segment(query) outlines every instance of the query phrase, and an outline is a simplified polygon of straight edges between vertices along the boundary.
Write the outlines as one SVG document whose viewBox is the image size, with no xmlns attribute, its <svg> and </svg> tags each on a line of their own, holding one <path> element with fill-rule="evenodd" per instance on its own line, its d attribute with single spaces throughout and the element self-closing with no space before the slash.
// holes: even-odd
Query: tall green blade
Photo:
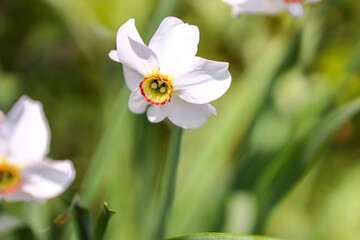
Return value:
<svg viewBox="0 0 360 240">
<path fill-rule="evenodd" d="M 233 234 L 227 233 L 198 233 L 196 234 L 192 234 L 166 239 L 169 240 L 277 240 L 274 238 L 272 238 L 260 236 L 242 235 Z"/>
<path fill-rule="evenodd" d="M 109 209 L 106 202 L 104 204 L 104 208 L 99 217 L 95 226 L 95 229 L 94 234 L 92 238 L 94 240 L 102 240 L 104 235 L 110 219 L 115 213 L 115 212 Z"/>
</svg>

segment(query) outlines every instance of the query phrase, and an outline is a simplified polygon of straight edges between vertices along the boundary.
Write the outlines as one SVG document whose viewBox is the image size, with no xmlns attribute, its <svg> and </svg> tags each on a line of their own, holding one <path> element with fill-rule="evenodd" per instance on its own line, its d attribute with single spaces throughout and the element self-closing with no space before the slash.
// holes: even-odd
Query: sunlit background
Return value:
<svg viewBox="0 0 360 240">
<path fill-rule="evenodd" d="M 126 106 L 130 92 L 124 83 L 121 64 L 109 60 L 108 52 L 115 48 L 116 30 L 129 19 L 134 18 L 140 34 L 147 44 L 164 16 L 175 16 L 201 29 L 198 56 L 213 60 L 229 62 L 233 80 L 229 91 L 221 98 L 212 103 L 217 109 L 218 115 L 209 117 L 208 121 L 202 128 L 184 131 L 175 198 L 172 211 L 168 213 L 166 237 L 198 232 L 226 232 L 246 234 L 258 234 L 292 240 L 354 240 L 360 233 L 360 132 L 359 103 L 356 99 L 360 93 L 360 2 L 348 0 L 323 0 L 320 4 L 306 5 L 305 17 L 295 19 L 286 13 L 276 16 L 231 16 L 231 8 L 220 0 L 18 0 L 1 0 L 0 5 L 0 107 L 5 113 L 23 93 L 42 102 L 52 133 L 50 157 L 54 159 L 71 159 L 77 171 L 76 181 L 63 195 L 42 205 L 37 203 L 2 203 L 1 214 L 29 227 L 38 239 L 77 239 L 75 215 L 66 211 L 75 194 L 79 197 L 80 206 L 90 210 L 90 219 L 95 222 L 105 200 L 116 213 L 110 222 L 105 239 L 150 240 L 153 233 L 154 207 L 159 189 L 159 176 L 163 169 L 171 123 L 165 121 L 159 124 L 148 123 L 145 115 L 133 115 Z M 0 230 L 0 239 L 18 239 L 18 223 Z"/>
</svg>

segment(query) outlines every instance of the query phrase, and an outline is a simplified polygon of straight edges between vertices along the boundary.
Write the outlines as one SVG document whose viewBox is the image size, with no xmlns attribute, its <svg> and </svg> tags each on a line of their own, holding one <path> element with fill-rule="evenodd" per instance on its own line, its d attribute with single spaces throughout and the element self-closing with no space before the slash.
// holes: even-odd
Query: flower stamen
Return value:
<svg viewBox="0 0 360 240">
<path fill-rule="evenodd" d="M 140 83 L 139 87 L 142 94 L 148 102 L 149 102 L 156 105 L 163 105 L 167 102 L 166 101 L 170 102 L 171 98 L 171 94 L 173 90 L 173 87 L 170 81 L 167 79 L 158 75 L 152 75 L 148 77 L 147 77 Z"/>
<path fill-rule="evenodd" d="M 157 82 L 154 82 L 151 84 L 151 88 L 155 90 L 156 88 L 157 90 L 158 86 Z"/>
</svg>

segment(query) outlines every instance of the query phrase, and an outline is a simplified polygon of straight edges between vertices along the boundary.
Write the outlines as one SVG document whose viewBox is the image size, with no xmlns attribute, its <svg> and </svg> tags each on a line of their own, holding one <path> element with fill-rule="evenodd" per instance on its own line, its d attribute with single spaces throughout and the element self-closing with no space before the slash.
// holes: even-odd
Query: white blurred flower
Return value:
<svg viewBox="0 0 360 240">
<path fill-rule="evenodd" d="M 109 56 L 112 60 L 122 63 L 126 84 L 132 92 L 128 104 L 130 110 L 134 113 L 139 114 L 147 111 L 148 120 L 154 124 L 167 118 L 174 124 L 183 128 L 197 128 L 203 125 L 207 120 L 208 115 L 212 114 L 216 115 L 216 109 L 208 103 L 223 95 L 229 87 L 231 82 L 231 76 L 228 70 L 228 63 L 207 60 L 196 56 L 199 39 L 199 31 L 197 26 L 189 25 L 175 17 L 167 17 L 162 22 L 150 42 L 149 46 L 145 45 L 136 28 L 134 19 L 129 20 L 118 29 L 116 41 L 118 49 L 110 51 Z"/>
<path fill-rule="evenodd" d="M 244 13 L 257 14 L 267 14 L 272 15 L 277 14 L 281 12 L 286 9 L 287 9 L 290 14 L 295 17 L 299 17 L 303 16 L 304 12 L 304 8 L 303 3 L 305 2 L 312 3 L 316 3 L 322 0 L 222 0 L 226 3 L 230 4 L 233 8 L 233 13 L 236 17 Z"/>
<path fill-rule="evenodd" d="M 6 116 L 0 113 L 0 198 L 10 202 L 15 201 L 25 201 L 34 200 L 39 202 L 43 202 L 48 199 L 55 197 L 62 193 L 72 182 L 75 176 L 75 171 L 72 162 L 68 160 L 58 161 L 52 161 L 45 158 L 48 151 L 50 140 L 50 133 L 47 121 L 44 115 L 41 103 L 34 101 L 23 95 Z"/>
</svg>

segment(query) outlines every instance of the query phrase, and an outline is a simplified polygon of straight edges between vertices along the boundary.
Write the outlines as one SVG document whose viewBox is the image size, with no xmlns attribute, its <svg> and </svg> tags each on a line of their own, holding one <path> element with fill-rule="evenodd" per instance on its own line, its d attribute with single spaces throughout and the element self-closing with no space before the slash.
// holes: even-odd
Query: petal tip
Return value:
<svg viewBox="0 0 360 240">
<path fill-rule="evenodd" d="M 108 57 L 112 60 L 117 62 L 121 62 L 120 61 L 118 57 L 117 52 L 116 50 L 112 50 L 108 53 Z"/>
</svg>

